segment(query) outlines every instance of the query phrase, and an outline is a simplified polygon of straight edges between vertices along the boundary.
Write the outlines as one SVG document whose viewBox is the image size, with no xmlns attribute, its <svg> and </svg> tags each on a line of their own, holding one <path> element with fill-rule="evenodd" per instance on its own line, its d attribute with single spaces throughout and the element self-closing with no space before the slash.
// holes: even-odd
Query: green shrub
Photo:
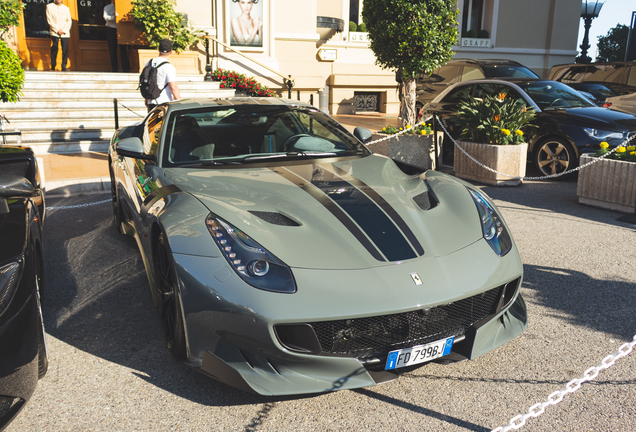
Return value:
<svg viewBox="0 0 636 432">
<path fill-rule="evenodd" d="M 357 24 L 355 22 L 351 21 L 349 23 L 349 31 L 352 32 L 356 32 L 357 30 Z"/>
<path fill-rule="evenodd" d="M 365 24 L 364 23 L 360 23 L 360 25 L 358 27 L 358 31 L 361 32 L 367 32 L 367 28 Z"/>
<path fill-rule="evenodd" d="M 151 48 L 158 48 L 160 41 L 167 38 L 173 42 L 173 51 L 180 52 L 188 48 L 201 39 L 182 23 L 182 15 L 174 11 L 175 0 L 131 0 L 132 9 L 131 12 L 134 20 L 135 26 L 138 30 L 142 31 Z"/>
<path fill-rule="evenodd" d="M 466 33 L 468 38 L 477 38 L 478 36 L 478 31 L 475 29 L 471 29 Z"/>
<path fill-rule="evenodd" d="M 478 31 L 478 38 L 489 38 L 489 32 L 487 30 L 483 29 L 482 29 Z"/>
<path fill-rule="evenodd" d="M 0 101 L 5 102 L 17 102 L 22 94 L 21 89 L 24 83 L 24 71 L 21 65 L 22 62 L 19 56 L 4 42 L 0 42 Z"/>
<path fill-rule="evenodd" d="M 20 0 L 0 0 L 0 36 L 4 34 L 11 26 L 18 26 L 20 23 L 20 18 L 24 4 L 21 3 Z"/>
</svg>

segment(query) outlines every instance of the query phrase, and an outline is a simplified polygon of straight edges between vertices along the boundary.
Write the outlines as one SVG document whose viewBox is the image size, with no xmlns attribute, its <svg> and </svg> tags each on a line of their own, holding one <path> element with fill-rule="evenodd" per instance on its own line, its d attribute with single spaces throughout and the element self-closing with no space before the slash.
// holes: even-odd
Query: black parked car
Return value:
<svg viewBox="0 0 636 432">
<path fill-rule="evenodd" d="M 484 60 L 456 59 L 439 68 L 432 75 L 421 74 L 418 76 L 416 84 L 416 110 L 419 112 L 424 105 L 431 102 L 437 96 L 451 85 L 460 82 L 481 79 L 501 79 L 524 78 L 541 78 L 531 70 L 523 65 L 517 62 L 509 60 Z"/>
<path fill-rule="evenodd" d="M 43 271 L 42 248 L 42 233 L 45 205 L 35 156 L 32 150 L 26 147 L 0 147 L 0 430 L 4 429 L 24 406 L 34 392 L 38 379 L 45 375 L 48 365 L 44 330 L 39 297 Z"/>
<path fill-rule="evenodd" d="M 548 79 L 565 83 L 569 85 L 580 83 L 593 84 L 601 84 L 608 88 L 615 94 L 610 96 L 629 94 L 636 92 L 636 62 L 615 62 L 583 64 L 568 64 L 556 65 L 551 68 Z"/>
<path fill-rule="evenodd" d="M 557 174 L 577 167 L 581 153 L 597 151 L 600 143 L 606 141 L 612 146 L 617 146 L 636 132 L 636 116 L 634 115 L 596 106 L 569 86 L 555 81 L 543 80 L 481 80 L 456 84 L 441 94 L 432 102 L 424 107 L 423 111 L 430 114 L 437 113 L 445 126 L 455 138 L 459 135 L 458 128 L 454 128 L 454 114 L 460 101 L 467 98 L 482 98 L 487 95 L 498 95 L 502 93 L 521 101 L 530 109 L 536 109 L 537 115 L 533 123 L 536 127 L 529 128 L 526 132 L 529 153 L 528 160 L 545 175 Z M 453 147 L 452 142 L 446 136 L 443 144 L 445 156 L 451 156 Z"/>
</svg>

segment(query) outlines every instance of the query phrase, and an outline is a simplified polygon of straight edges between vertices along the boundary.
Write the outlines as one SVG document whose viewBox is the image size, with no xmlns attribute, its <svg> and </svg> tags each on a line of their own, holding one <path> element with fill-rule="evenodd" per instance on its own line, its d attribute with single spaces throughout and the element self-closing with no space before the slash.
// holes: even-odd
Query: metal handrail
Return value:
<svg viewBox="0 0 636 432">
<path fill-rule="evenodd" d="M 283 83 L 288 89 L 288 98 L 291 98 L 291 91 L 294 85 L 294 81 L 291 75 L 286 76 L 275 70 L 246 55 L 214 37 L 206 32 L 203 36 L 206 40 L 206 73 L 205 80 L 211 80 L 211 74 L 210 76 L 211 68 L 209 58 L 209 49 L 208 38 L 237 54 L 279 76 L 283 79 Z"/>
</svg>

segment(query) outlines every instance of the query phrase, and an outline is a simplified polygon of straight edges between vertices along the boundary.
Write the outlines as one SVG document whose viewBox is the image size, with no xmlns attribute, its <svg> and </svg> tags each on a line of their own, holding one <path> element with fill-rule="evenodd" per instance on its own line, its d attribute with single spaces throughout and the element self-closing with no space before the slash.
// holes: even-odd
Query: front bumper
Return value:
<svg viewBox="0 0 636 432">
<path fill-rule="evenodd" d="M 527 326 L 526 306 L 517 289 L 521 285 L 522 267 L 516 248 L 504 257 L 496 256 L 485 241 L 481 240 L 448 256 L 417 260 L 380 268 L 340 271 L 293 269 L 299 291 L 294 294 L 280 294 L 261 291 L 245 284 L 228 268 L 224 259 L 198 257 L 175 254 L 186 328 L 190 365 L 206 374 L 235 387 L 265 395 L 282 395 L 323 392 L 369 386 L 395 379 L 400 373 L 383 371 L 385 358 L 358 358 L 337 353 L 328 355 L 302 352 L 285 347 L 277 337 L 274 326 L 332 320 L 357 320 L 391 314 L 402 314 L 439 307 L 464 299 L 480 296 L 484 292 L 514 281 L 516 289 L 505 307 L 460 332 L 450 355 L 442 361 L 453 361 L 475 358 L 492 350 L 521 334 Z M 417 287 L 411 278 L 411 273 L 419 273 L 425 283 Z"/>
</svg>

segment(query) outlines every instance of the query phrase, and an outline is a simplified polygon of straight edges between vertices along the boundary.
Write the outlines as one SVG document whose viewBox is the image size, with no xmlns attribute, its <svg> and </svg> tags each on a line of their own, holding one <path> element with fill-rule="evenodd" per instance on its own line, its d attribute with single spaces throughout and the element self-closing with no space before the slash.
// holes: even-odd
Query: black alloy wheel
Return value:
<svg viewBox="0 0 636 432">
<path fill-rule="evenodd" d="M 545 176 L 559 174 L 574 169 L 578 164 L 576 154 L 572 146 L 568 143 L 560 139 L 556 138 L 543 141 L 535 145 L 532 158 L 534 166 Z"/>
<path fill-rule="evenodd" d="M 178 291 L 174 266 L 168 244 L 162 233 L 156 240 L 153 256 L 156 278 L 156 285 L 159 297 L 159 305 L 166 343 L 168 348 L 176 359 L 181 360 L 186 360 L 187 356 L 184 323 Z"/>
</svg>

